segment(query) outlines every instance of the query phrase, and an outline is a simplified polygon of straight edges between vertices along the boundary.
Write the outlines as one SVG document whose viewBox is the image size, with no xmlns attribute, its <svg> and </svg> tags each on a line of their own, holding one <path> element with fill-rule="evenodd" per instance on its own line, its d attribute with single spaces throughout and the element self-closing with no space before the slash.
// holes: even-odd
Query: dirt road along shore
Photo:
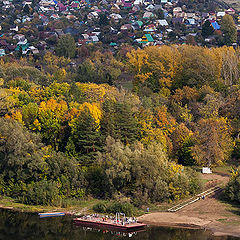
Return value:
<svg viewBox="0 0 240 240">
<path fill-rule="evenodd" d="M 187 228 L 202 228 L 207 229 L 212 231 L 214 235 L 220 236 L 227 235 L 233 236 L 240 237 L 240 207 L 239 212 L 235 212 L 231 209 L 229 204 L 222 202 L 219 199 L 221 192 L 216 193 L 198 201 L 176 212 L 159 212 L 146 214 L 138 218 L 142 222 L 152 225 L 165 226 Z M 229 176 L 222 174 L 211 174 L 209 175 L 202 175 L 202 178 L 215 181 L 218 181 L 224 184 L 228 182 Z"/>
</svg>

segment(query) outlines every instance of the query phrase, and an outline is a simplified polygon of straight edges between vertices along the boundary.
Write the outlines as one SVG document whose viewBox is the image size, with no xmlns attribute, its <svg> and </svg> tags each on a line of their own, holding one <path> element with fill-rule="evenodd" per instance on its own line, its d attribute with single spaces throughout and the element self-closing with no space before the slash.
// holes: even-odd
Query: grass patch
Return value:
<svg viewBox="0 0 240 240">
<path fill-rule="evenodd" d="M 101 201 L 97 199 L 82 200 L 72 199 L 65 199 L 63 204 L 61 204 L 66 206 L 62 207 L 51 206 L 33 205 L 28 205 L 20 203 L 16 200 L 9 197 L 3 196 L 0 199 L 0 207 L 5 208 L 9 208 L 20 211 L 25 212 L 37 212 L 56 211 L 60 211 L 69 212 L 67 211 L 74 212 L 81 212 L 84 208 L 84 211 L 88 212 L 92 207 L 94 205 Z"/>
<path fill-rule="evenodd" d="M 223 219 L 217 219 L 217 221 L 222 222 L 224 222 L 228 219 L 221 218 Z"/>
<path fill-rule="evenodd" d="M 219 166 L 212 169 L 213 173 L 219 174 L 222 175 L 226 175 L 230 176 L 231 172 L 232 166 L 226 165 L 224 166 Z"/>
</svg>

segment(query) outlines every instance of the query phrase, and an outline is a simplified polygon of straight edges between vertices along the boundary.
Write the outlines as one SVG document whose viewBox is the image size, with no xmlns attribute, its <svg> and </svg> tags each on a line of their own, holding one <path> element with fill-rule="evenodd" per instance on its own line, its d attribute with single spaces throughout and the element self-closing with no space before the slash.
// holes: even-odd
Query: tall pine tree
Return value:
<svg viewBox="0 0 240 240">
<path fill-rule="evenodd" d="M 99 127 L 95 120 L 92 116 L 87 108 L 85 110 L 81 112 L 80 116 L 76 120 L 72 126 L 71 135 L 68 142 L 67 147 L 66 147 L 70 155 L 72 155 L 78 158 L 83 165 L 88 165 L 93 163 L 94 161 L 96 152 L 101 150 L 101 143 Z"/>
</svg>

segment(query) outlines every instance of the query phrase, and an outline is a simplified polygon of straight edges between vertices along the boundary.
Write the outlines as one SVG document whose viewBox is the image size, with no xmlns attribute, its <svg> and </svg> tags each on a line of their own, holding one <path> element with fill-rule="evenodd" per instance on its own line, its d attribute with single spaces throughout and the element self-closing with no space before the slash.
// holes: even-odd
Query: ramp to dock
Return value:
<svg viewBox="0 0 240 240">
<path fill-rule="evenodd" d="M 218 186 L 214 186 L 216 187 L 213 187 L 205 191 L 200 193 L 193 197 L 168 209 L 169 212 L 176 212 L 183 208 L 200 200 L 212 194 L 221 190 L 223 189 Z"/>
</svg>

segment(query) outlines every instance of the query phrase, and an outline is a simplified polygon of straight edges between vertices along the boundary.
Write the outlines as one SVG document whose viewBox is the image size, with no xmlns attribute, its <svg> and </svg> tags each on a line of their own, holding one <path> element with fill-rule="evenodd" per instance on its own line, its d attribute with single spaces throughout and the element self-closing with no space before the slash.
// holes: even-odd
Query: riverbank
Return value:
<svg viewBox="0 0 240 240">
<path fill-rule="evenodd" d="M 220 221 L 225 219 L 204 219 L 204 217 L 200 218 L 201 217 L 192 217 L 178 213 L 167 213 L 163 212 L 161 213 L 152 213 L 145 215 L 142 216 L 138 218 L 139 220 L 140 221 L 149 225 L 165 227 L 187 228 L 190 229 L 204 229 L 208 230 L 212 232 L 214 236 L 230 236 L 239 237 L 240 239 L 240 220 L 238 221 L 232 222 L 228 224 Z"/>
<path fill-rule="evenodd" d="M 139 220 L 147 224 L 151 225 L 167 227 L 187 228 L 194 229 L 206 229 L 212 231 L 213 234 L 217 236 L 222 236 L 226 235 L 240 237 L 240 206 L 234 205 L 223 201 L 222 198 L 221 192 L 219 192 L 198 201 L 193 204 L 186 207 L 175 213 L 167 212 L 168 208 L 173 206 L 174 203 L 171 204 L 165 203 L 157 205 L 148 206 L 150 209 L 150 213 L 144 215 L 144 211 L 139 208 L 135 214 Z M 102 202 L 108 203 L 110 201 L 104 201 L 96 199 L 80 200 L 70 200 L 69 206 L 62 207 L 44 206 L 34 206 L 22 204 L 11 198 L 7 197 L 2 197 L 0 200 L 0 208 L 9 209 L 16 211 L 35 213 L 53 211 L 59 211 L 64 212 L 70 215 L 77 215 L 93 213 L 92 207 L 96 204 Z M 202 180 L 207 188 L 211 187 L 214 184 L 220 184 L 225 185 L 229 179 L 230 169 L 219 169 L 213 174 L 205 175 L 201 175 Z"/>
<path fill-rule="evenodd" d="M 143 215 L 139 218 L 139 220 L 150 225 L 163 226 L 185 228 L 199 228 L 208 230 L 212 231 L 213 235 L 218 236 L 224 236 L 226 235 L 231 236 L 240 237 L 240 206 L 229 203 L 223 200 L 223 192 L 221 191 L 216 192 L 216 193 L 198 201 L 176 212 L 156 212 Z M 217 181 L 224 186 L 228 182 L 229 176 L 229 171 L 224 170 L 224 171 L 215 172 L 215 174 L 201 175 L 201 176 L 206 182 L 206 184 L 211 183 L 208 181 Z"/>
<path fill-rule="evenodd" d="M 16 200 L 9 197 L 3 196 L 0 199 L 0 208 L 3 209 L 8 209 L 21 212 L 37 213 L 42 212 L 50 212 L 59 211 L 67 213 L 71 215 L 77 215 L 84 214 L 89 212 L 93 205 L 94 205 L 101 201 L 97 199 L 81 200 L 72 200 L 70 201 L 69 206 L 63 207 L 50 206 L 34 205 L 29 205 L 20 203 Z"/>
</svg>

